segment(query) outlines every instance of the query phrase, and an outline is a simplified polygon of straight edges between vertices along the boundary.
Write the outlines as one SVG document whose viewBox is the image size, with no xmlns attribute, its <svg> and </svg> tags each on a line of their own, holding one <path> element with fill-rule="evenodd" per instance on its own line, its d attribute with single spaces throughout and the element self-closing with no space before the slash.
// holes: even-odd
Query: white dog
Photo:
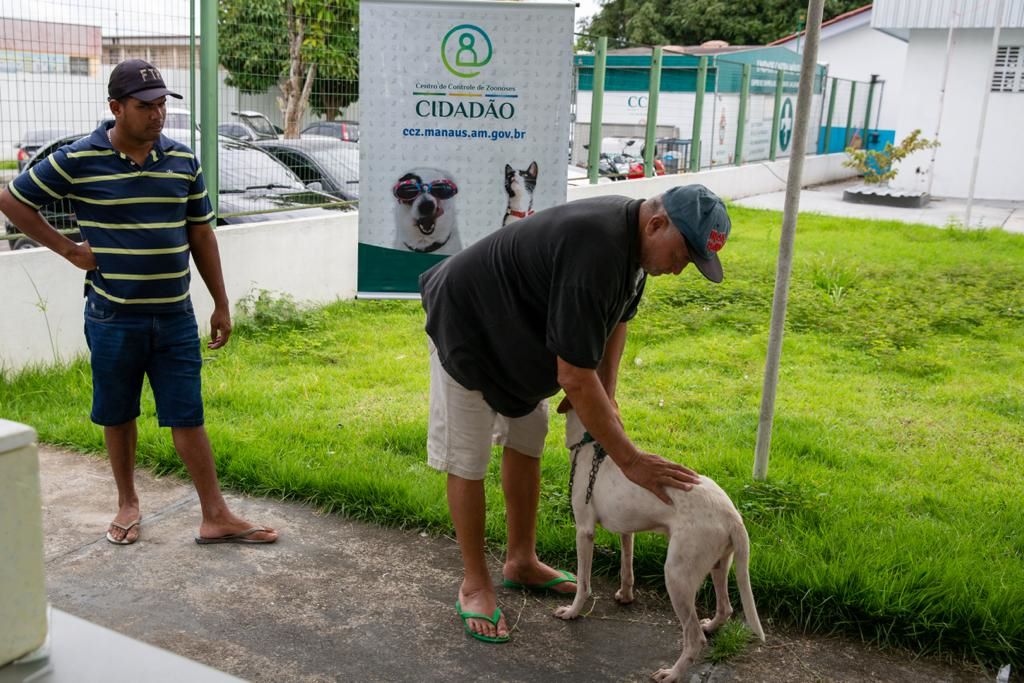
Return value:
<svg viewBox="0 0 1024 683">
<path fill-rule="evenodd" d="M 396 201 L 394 212 L 396 229 L 395 248 L 418 252 L 450 255 L 462 251 L 457 229 L 455 196 L 458 192 L 458 188 L 447 172 L 433 168 L 415 168 L 401 176 L 393 187 L 393 195 Z"/>
<path fill-rule="evenodd" d="M 621 534 L 621 585 L 614 598 L 623 604 L 633 602 L 633 532 L 655 530 L 668 536 L 669 542 L 665 568 L 666 587 L 683 630 L 683 649 L 680 657 L 671 668 L 657 670 L 652 677 L 660 683 L 678 681 L 689 666 L 695 663 L 706 642 L 706 636 L 720 627 L 732 614 L 728 591 L 728 572 L 735 553 L 736 575 L 745 617 L 751 629 L 763 642 L 764 634 L 757 614 L 749 580 L 749 539 L 740 515 L 725 492 L 712 479 L 701 477 L 701 483 L 690 490 L 668 489 L 674 504 L 668 506 L 650 492 L 631 482 L 598 444 L 584 436 L 584 428 L 574 410 L 567 413 L 566 444 L 572 451 L 571 497 L 576 527 L 578 589 L 573 604 L 556 609 L 555 616 L 566 620 L 577 618 L 589 595 L 595 526 L 599 522 L 605 529 Z M 696 593 L 710 572 L 716 595 L 715 618 L 698 621 L 695 604 Z"/>
</svg>

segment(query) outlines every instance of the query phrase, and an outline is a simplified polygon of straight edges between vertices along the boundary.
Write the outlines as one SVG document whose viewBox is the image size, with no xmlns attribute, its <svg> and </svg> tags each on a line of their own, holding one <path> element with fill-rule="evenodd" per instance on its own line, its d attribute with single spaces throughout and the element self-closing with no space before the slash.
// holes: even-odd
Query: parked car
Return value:
<svg viewBox="0 0 1024 683">
<path fill-rule="evenodd" d="M 27 167 L 29 159 L 41 146 L 52 140 L 69 135 L 71 131 L 58 128 L 43 128 L 41 129 L 34 129 L 25 131 L 19 143 L 15 145 L 19 173 Z"/>
<path fill-rule="evenodd" d="M 239 124 L 243 126 L 248 130 L 251 140 L 273 139 L 277 139 L 279 135 L 279 128 L 273 124 L 267 116 L 259 112 L 250 110 L 240 110 L 230 112 L 234 119 L 231 123 Z"/>
<path fill-rule="evenodd" d="M 272 154 L 291 169 L 307 186 L 315 187 L 341 200 L 357 200 L 359 192 L 359 144 L 324 137 L 312 137 L 290 140 L 259 140 L 256 145 Z"/>
<path fill-rule="evenodd" d="M 590 184 L 587 168 L 570 164 L 567 168 L 567 182 L 569 186 L 585 186 Z M 597 184 L 610 184 L 613 180 L 599 172 Z"/>
<path fill-rule="evenodd" d="M 318 135 L 330 137 L 345 141 L 354 142 L 359 142 L 359 127 L 357 122 L 347 121 L 321 121 L 312 123 L 301 131 L 299 135 Z"/>
<path fill-rule="evenodd" d="M 270 154 L 250 144 L 220 136 L 218 157 L 220 166 L 218 199 L 219 205 L 217 224 L 222 225 L 305 217 L 321 214 L 338 207 L 322 208 L 318 205 L 336 202 L 334 197 L 314 188 L 309 188 L 290 170 Z M 77 230 L 77 219 L 70 201 L 62 199 L 47 206 L 41 213 L 58 230 Z M 29 168 L 62 146 L 73 142 L 88 134 L 77 134 L 58 139 L 39 149 L 29 160 Z M 11 243 L 12 250 L 34 248 L 39 246 L 35 241 L 22 235 Z M 4 227 L 8 235 L 20 234 L 20 230 L 7 219 Z M 80 233 L 74 232 L 68 235 L 71 239 L 81 240 Z M 272 210 L 276 210 L 271 213 L 251 213 Z M 277 210 L 290 207 L 288 211 Z"/>
</svg>

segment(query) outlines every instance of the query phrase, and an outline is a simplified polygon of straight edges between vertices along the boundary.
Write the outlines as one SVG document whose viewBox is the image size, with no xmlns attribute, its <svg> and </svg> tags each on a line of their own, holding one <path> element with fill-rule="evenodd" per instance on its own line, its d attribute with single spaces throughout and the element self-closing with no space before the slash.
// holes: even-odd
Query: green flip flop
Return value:
<svg viewBox="0 0 1024 683">
<path fill-rule="evenodd" d="M 474 638 L 481 641 L 491 643 L 507 643 L 510 639 L 510 635 L 498 636 L 488 636 L 474 631 L 468 626 L 467 618 L 479 619 L 490 622 L 496 627 L 502 616 L 501 610 L 497 606 L 492 616 L 488 616 L 483 614 L 473 612 L 463 611 L 458 600 L 455 605 L 459 616 L 462 620 L 467 633 Z"/>
<path fill-rule="evenodd" d="M 542 584 L 525 584 L 513 581 L 509 579 L 504 579 L 503 586 L 510 589 L 523 589 L 540 592 L 545 592 L 562 593 L 562 591 L 557 591 L 552 588 L 559 584 L 569 582 L 576 583 L 576 578 L 574 574 L 565 570 L 558 570 L 560 576 Z"/>
</svg>

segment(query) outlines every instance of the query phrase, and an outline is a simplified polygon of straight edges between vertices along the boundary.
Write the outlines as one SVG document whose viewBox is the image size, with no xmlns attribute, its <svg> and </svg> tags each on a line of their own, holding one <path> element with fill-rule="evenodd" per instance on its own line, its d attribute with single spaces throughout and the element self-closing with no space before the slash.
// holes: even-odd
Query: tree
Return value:
<svg viewBox="0 0 1024 683">
<path fill-rule="evenodd" d="M 221 63 L 230 73 L 225 82 L 248 94 L 263 93 L 275 85 L 280 86 L 283 96 L 279 102 L 284 121 L 285 137 L 298 137 L 299 124 L 308 106 L 332 119 L 358 96 L 358 0 L 220 0 L 219 50 Z"/>
<path fill-rule="evenodd" d="M 610 0 L 603 3 L 599 12 L 587 23 L 581 22 L 580 31 L 589 35 L 580 36 L 576 49 L 593 49 L 593 38 L 607 35 L 610 47 L 667 44 L 686 46 L 698 45 L 709 40 L 724 40 L 734 45 L 763 45 L 801 30 L 807 4 L 798 0 L 689 0 L 682 2 L 671 0 Z M 824 19 L 829 19 L 863 5 L 865 0 L 826 0 Z"/>
<path fill-rule="evenodd" d="M 862 174 L 866 184 L 886 184 L 898 174 L 897 164 L 912 153 L 940 146 L 940 142 L 921 138 L 921 129 L 915 129 L 897 145 L 887 142 L 883 150 L 879 151 L 852 147 L 847 147 L 845 151 L 849 158 L 843 161 L 843 166 L 855 169 Z"/>
</svg>

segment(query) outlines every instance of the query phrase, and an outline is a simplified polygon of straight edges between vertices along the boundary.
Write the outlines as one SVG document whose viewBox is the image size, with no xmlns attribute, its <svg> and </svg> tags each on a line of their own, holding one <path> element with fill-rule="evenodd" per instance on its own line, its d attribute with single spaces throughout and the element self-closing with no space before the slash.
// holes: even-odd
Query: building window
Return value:
<svg viewBox="0 0 1024 683">
<path fill-rule="evenodd" d="M 90 75 L 90 66 L 88 58 L 71 56 L 69 59 L 69 73 L 73 75 L 82 75 L 86 76 Z"/>
<path fill-rule="evenodd" d="M 1024 92 L 1024 46 L 998 46 L 991 86 L 991 92 Z"/>
</svg>

